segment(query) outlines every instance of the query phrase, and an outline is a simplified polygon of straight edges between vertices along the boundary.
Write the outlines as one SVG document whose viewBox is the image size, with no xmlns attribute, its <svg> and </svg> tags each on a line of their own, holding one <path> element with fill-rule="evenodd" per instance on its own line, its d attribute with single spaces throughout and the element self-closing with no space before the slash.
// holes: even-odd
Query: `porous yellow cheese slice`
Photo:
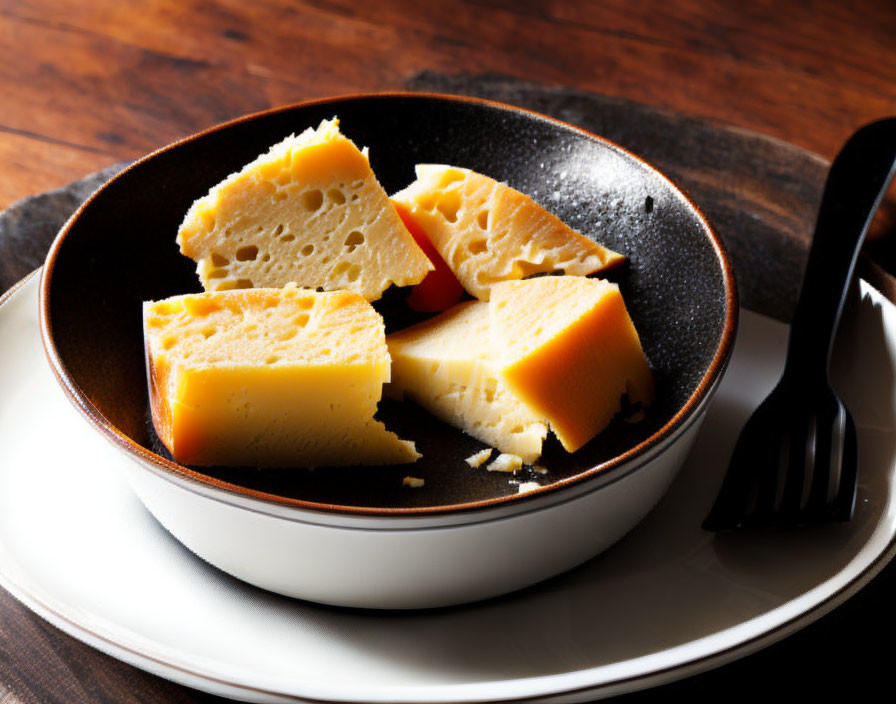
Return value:
<svg viewBox="0 0 896 704">
<path fill-rule="evenodd" d="M 197 273 L 205 290 L 282 286 L 290 281 L 309 288 L 353 290 L 368 300 L 377 300 L 392 283 L 402 286 L 419 283 L 433 266 L 407 230 L 372 171 L 366 154 L 340 132 L 336 118 L 281 142 L 212 189 L 192 205 L 178 231 L 177 240 L 183 254 L 197 261 Z"/>
<path fill-rule="evenodd" d="M 348 292 L 313 292 L 289 285 L 281 289 L 255 289 L 185 295 L 144 304 L 144 334 L 152 416 L 159 437 L 176 460 L 184 464 L 283 467 L 406 463 L 418 459 L 413 443 L 401 440 L 373 417 L 391 371 L 382 318 L 362 296 Z"/>
<path fill-rule="evenodd" d="M 489 304 L 493 346 L 500 358 L 500 377 L 509 389 L 537 416 L 546 420 L 566 450 L 574 452 L 606 427 L 620 409 L 622 396 L 627 393 L 631 403 L 650 404 L 653 398 L 653 378 L 637 333 L 616 285 L 602 280 L 573 276 L 549 276 L 520 281 L 503 282 L 494 286 Z"/>
<path fill-rule="evenodd" d="M 443 165 L 423 164 L 416 167 L 417 180 L 391 197 L 405 208 L 411 218 L 426 234 L 467 291 L 480 300 L 489 300 L 491 286 L 498 281 L 521 279 L 539 272 L 556 272 L 584 276 L 621 262 L 625 257 L 596 243 L 572 229 L 529 197 L 498 181 L 467 169 Z"/>
<path fill-rule="evenodd" d="M 392 379 L 385 392 L 388 396 L 399 399 L 406 398 L 418 403 L 440 419 L 502 451 L 520 456 L 528 464 L 539 457 L 547 430 L 545 423 L 526 408 L 503 384 L 494 365 L 490 347 L 488 303 L 469 301 L 455 306 L 434 318 L 388 336 L 387 341 L 392 359 Z"/>
</svg>

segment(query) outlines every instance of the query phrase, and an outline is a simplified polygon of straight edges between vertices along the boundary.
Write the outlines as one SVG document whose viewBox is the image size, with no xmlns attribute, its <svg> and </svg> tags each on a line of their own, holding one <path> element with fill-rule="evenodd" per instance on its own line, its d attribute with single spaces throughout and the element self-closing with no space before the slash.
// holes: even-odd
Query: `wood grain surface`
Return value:
<svg viewBox="0 0 896 704">
<path fill-rule="evenodd" d="M 28 194 L 51 189 L 121 160 L 132 159 L 180 137 L 241 114 L 312 97 L 398 88 L 414 73 L 427 69 L 445 73 L 498 73 L 546 84 L 564 85 L 668 108 L 680 113 L 747 128 L 791 142 L 831 158 L 850 131 L 863 122 L 896 111 L 896 4 L 889 0 L 752 0 L 748 3 L 725 0 L 581 0 L 573 2 L 534 0 L 468 0 L 456 2 L 317 0 L 244 2 L 235 0 L 0 0 L 0 174 L 0 208 Z"/>
</svg>

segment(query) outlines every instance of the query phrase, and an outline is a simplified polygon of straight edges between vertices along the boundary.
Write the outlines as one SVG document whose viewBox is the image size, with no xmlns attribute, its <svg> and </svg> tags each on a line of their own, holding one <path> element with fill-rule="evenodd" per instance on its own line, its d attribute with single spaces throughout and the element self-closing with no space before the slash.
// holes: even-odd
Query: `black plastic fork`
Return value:
<svg viewBox="0 0 896 704">
<path fill-rule="evenodd" d="M 857 483 L 858 455 L 856 431 L 852 417 L 829 383 L 829 363 L 833 340 L 862 242 L 896 169 L 896 118 L 888 118 L 863 126 L 846 143 L 833 162 L 827 178 L 801 290 L 791 327 L 785 369 L 777 386 L 752 415 L 739 436 L 722 488 L 703 528 L 713 531 L 742 528 L 759 529 L 851 519 L 854 509 Z"/>
</svg>

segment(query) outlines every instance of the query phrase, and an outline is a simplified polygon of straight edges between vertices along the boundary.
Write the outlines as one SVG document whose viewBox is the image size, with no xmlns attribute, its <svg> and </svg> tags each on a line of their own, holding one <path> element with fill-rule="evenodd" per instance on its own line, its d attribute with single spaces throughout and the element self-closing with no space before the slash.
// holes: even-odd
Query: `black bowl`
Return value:
<svg viewBox="0 0 896 704">
<path fill-rule="evenodd" d="M 577 453 L 567 454 L 554 439 L 547 441 L 541 463 L 548 473 L 514 478 L 534 479 L 551 490 L 605 472 L 661 445 L 705 402 L 727 363 L 736 329 L 737 303 L 732 269 L 719 240 L 695 205 L 658 171 L 624 149 L 573 126 L 521 109 L 480 100 L 425 94 L 373 94 L 321 100 L 264 112 L 216 127 L 162 149 L 135 163 L 98 190 L 63 227 L 46 260 L 41 289 L 41 314 L 45 346 L 57 376 L 76 405 L 110 441 L 164 469 L 238 492 L 288 504 L 353 512 L 440 512 L 526 499 L 506 474 L 470 469 L 462 460 L 485 446 L 408 403 L 381 402 L 380 417 L 403 438 L 414 440 L 424 457 L 414 465 L 306 470 L 263 470 L 251 468 L 185 468 L 173 462 L 154 433 L 149 417 L 141 321 L 141 302 L 200 290 L 193 262 L 179 254 L 174 235 L 190 204 L 215 184 L 285 137 L 337 115 L 344 133 L 360 146 L 369 146 L 371 165 L 387 192 L 395 192 L 413 180 L 416 163 L 449 163 L 482 172 L 526 193 L 580 232 L 628 256 L 628 264 L 611 277 L 619 284 L 655 375 L 657 400 L 641 424 L 617 421 Z M 392 290 L 378 305 L 392 330 L 414 321 L 403 302 L 404 291 Z M 400 481 L 408 474 L 426 479 L 424 487 L 410 490 Z"/>
</svg>

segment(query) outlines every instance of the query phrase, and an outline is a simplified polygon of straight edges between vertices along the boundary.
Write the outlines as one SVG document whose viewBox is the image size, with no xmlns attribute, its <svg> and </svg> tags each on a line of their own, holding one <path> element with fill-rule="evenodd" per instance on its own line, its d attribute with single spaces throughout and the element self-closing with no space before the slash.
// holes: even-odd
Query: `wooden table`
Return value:
<svg viewBox="0 0 896 704">
<path fill-rule="evenodd" d="M 60 186 L 107 165 L 133 158 L 190 133 L 247 112 L 321 96 L 362 91 L 401 89 L 421 69 L 446 74 L 500 74 L 548 85 L 560 85 L 653 105 L 706 121 L 759 131 L 830 158 L 857 125 L 896 111 L 896 6 L 889 0 L 774 2 L 611 0 L 604 2 L 539 2 L 535 0 L 472 0 L 449 3 L 391 0 L 376 3 L 376 11 L 358 11 L 360 3 L 338 0 L 231 2 L 160 0 L 153 2 L 0 0 L 0 210 L 24 196 Z M 0 599 L 0 704 L 75 702 L 223 702 L 152 677 L 85 647 L 34 616 L 5 613 Z M 674 690 L 694 700 L 721 684 L 711 676 Z M 891 196 L 877 230 L 881 238 L 892 230 L 895 209 Z M 724 671 L 748 688 L 756 655 L 749 665 Z M 880 238 L 875 256 L 892 270 L 893 256 Z M 874 619 L 876 615 L 858 607 L 847 616 Z M 765 659 L 765 672 L 787 673 Z M 833 658 L 821 667 L 837 667 Z"/>
<path fill-rule="evenodd" d="M 896 6 L 889 0 L 830 1 L 624 0 L 553 2 L 534 0 L 470 0 L 463 2 L 377 1 L 368 12 L 353 0 L 272 0 L 256 3 L 227 1 L 3 0 L 0 4 L 0 174 L 0 209 L 24 196 L 61 185 L 108 164 L 135 157 L 202 128 L 245 113 L 318 96 L 401 88 L 406 78 L 422 68 L 447 73 L 499 73 L 549 84 L 560 84 L 626 98 L 762 132 L 831 157 L 854 126 L 896 110 Z"/>
</svg>

